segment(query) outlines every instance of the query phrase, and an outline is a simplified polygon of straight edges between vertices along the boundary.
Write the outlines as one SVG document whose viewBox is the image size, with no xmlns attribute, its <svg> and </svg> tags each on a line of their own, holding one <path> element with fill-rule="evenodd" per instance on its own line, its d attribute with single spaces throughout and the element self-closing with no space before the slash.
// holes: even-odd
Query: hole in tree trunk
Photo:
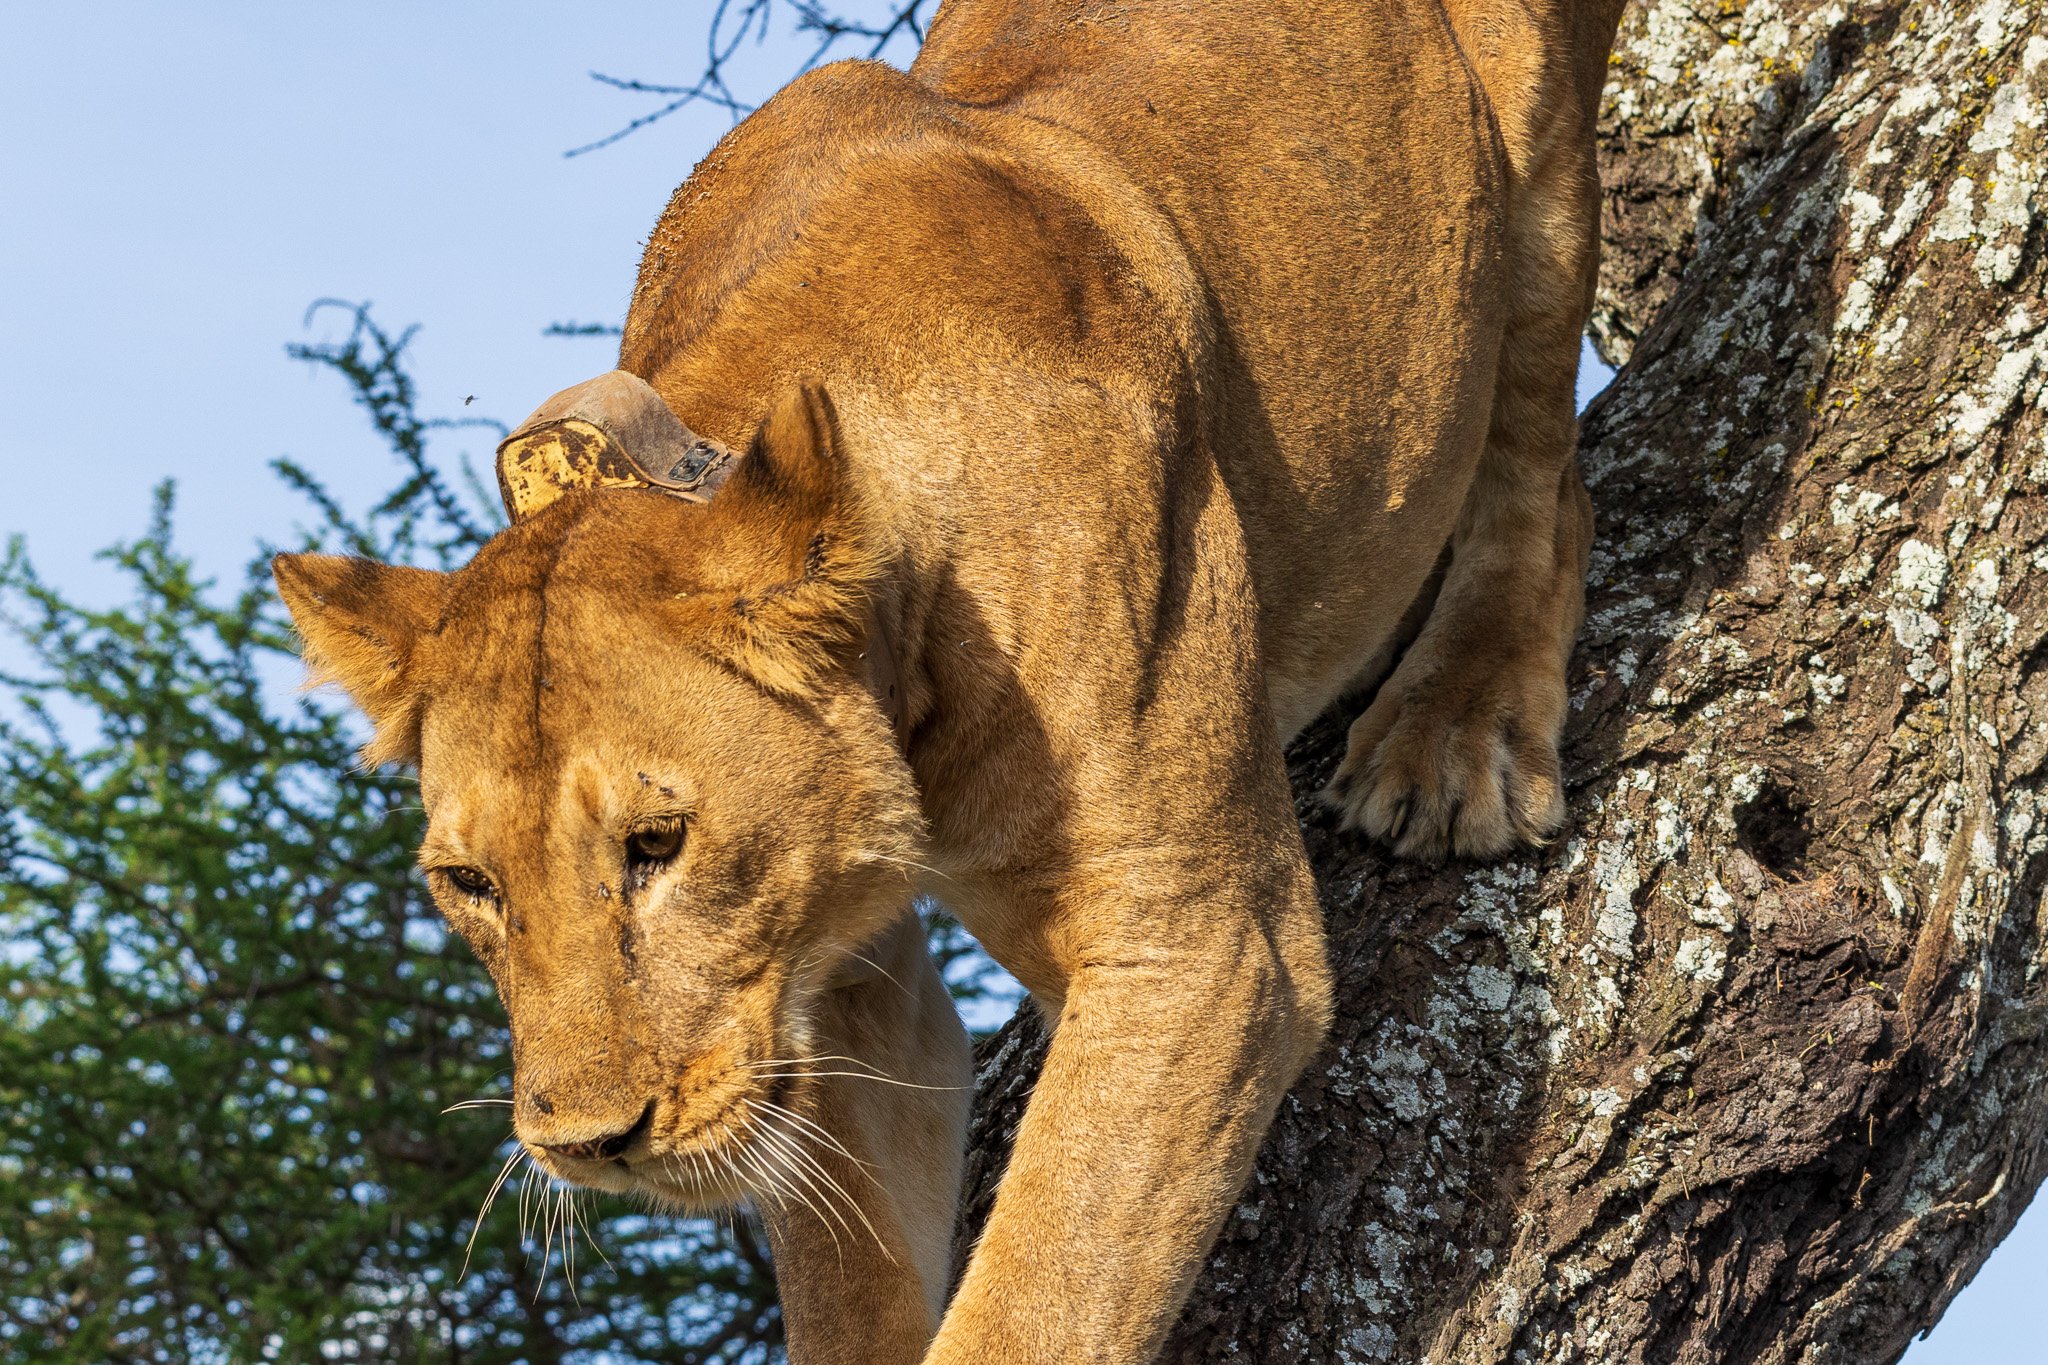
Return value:
<svg viewBox="0 0 2048 1365">
<path fill-rule="evenodd" d="M 1786 881 L 1803 878 L 1811 836 L 1810 807 L 1785 785 L 1773 778 L 1767 778 L 1757 795 L 1734 812 L 1738 843 L 1766 869 Z"/>
</svg>

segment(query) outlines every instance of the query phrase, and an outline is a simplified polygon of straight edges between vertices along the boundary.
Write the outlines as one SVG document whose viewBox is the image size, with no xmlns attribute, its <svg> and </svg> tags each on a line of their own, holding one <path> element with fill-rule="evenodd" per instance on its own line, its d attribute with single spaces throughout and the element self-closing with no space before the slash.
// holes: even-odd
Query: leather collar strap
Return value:
<svg viewBox="0 0 2048 1365">
<path fill-rule="evenodd" d="M 500 493 L 509 516 L 516 521 L 527 518 L 572 490 L 610 487 L 655 488 L 688 501 L 706 502 L 730 473 L 736 458 L 726 446 L 692 432 L 645 381 L 627 372 L 615 370 L 552 396 L 497 447 L 497 470 Z"/>
<path fill-rule="evenodd" d="M 687 501 L 706 504 L 732 471 L 738 456 L 720 443 L 694 434 L 643 379 L 626 371 L 615 370 L 555 394 L 506 437 L 497 450 L 497 476 L 506 514 L 515 522 L 529 518 L 573 489 L 654 488 Z M 871 689 L 888 719 L 900 750 L 908 743 L 898 665 L 886 632 L 870 617 L 867 648 L 862 653 Z"/>
</svg>

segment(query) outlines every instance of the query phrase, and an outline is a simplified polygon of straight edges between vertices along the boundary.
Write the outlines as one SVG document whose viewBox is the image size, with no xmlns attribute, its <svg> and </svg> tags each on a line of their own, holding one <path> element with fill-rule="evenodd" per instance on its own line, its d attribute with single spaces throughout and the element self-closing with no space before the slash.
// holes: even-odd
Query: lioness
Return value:
<svg viewBox="0 0 2048 1365">
<path fill-rule="evenodd" d="M 318 674 L 341 683 L 375 723 L 367 760 L 417 762 L 429 825 L 420 859 L 441 906 L 490 968 L 511 1017 L 516 1135 L 561 1179 L 695 1207 L 754 1201 L 778 1258 L 792 1357 L 801 1362 L 1135 1362 L 1155 1352 L 1285 1090 L 1323 1038 L 1332 996 L 1317 902 L 1282 767 L 1282 745 L 1340 695 L 1379 682 L 1327 794 L 1348 821 L 1406 854 L 1490 855 L 1555 833 L 1564 814 L 1556 752 L 1591 520 L 1573 456 L 1575 368 L 1596 262 L 1592 118 L 1620 0 L 1367 0 L 1246 6 L 1215 0 L 948 0 L 910 72 L 851 62 L 807 74 L 732 131 L 677 192 L 646 248 L 615 377 L 589 412 L 568 401 L 554 416 L 651 476 L 553 496 L 449 576 L 331 556 L 280 556 L 275 573 Z M 940 898 L 1027 987 L 1056 1033 L 991 1216 L 949 1304 L 948 1267 L 969 1075 L 963 1035 L 907 907 L 918 890 Z M 680 450 L 741 451 L 714 497 L 662 470 Z"/>
</svg>

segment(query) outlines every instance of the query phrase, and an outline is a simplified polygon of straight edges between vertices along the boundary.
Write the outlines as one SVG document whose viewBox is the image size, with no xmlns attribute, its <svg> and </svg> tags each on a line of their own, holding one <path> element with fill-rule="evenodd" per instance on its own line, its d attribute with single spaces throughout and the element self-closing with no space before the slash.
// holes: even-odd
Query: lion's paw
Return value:
<svg viewBox="0 0 2048 1365">
<path fill-rule="evenodd" d="M 1398 856 L 1434 860 L 1451 851 L 1462 857 L 1489 858 L 1548 841 L 1564 827 L 1565 811 L 1557 744 L 1565 703 L 1562 669 L 1549 659 L 1516 667 L 1408 667 L 1426 661 L 1411 657 L 1391 676 L 1349 732 L 1346 754 L 1322 796 L 1342 814 L 1342 822 L 1388 844 Z"/>
</svg>

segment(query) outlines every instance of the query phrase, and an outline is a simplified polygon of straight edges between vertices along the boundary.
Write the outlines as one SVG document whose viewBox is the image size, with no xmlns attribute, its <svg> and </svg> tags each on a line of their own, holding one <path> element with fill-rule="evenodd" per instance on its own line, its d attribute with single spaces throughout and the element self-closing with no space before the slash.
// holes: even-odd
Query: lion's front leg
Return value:
<svg viewBox="0 0 2048 1365">
<path fill-rule="evenodd" d="M 985 1229 L 927 1361 L 935 1365 L 1115 1364 L 1150 1360 L 1171 1325 L 1216 1230 L 1241 1188 L 1272 1112 L 1325 1033 L 1330 991 L 1319 912 L 1290 815 L 1275 845 L 1252 862 L 1183 845 L 1137 849 L 1100 859 L 1095 876 L 1059 889 L 1043 941 L 1072 957 L 1047 1057 Z"/>
<path fill-rule="evenodd" d="M 923 1357 L 944 1305 L 972 1079 L 968 1042 L 914 915 L 909 915 L 851 962 L 839 985 L 822 993 L 815 1008 L 815 1038 L 785 1065 L 799 1084 L 794 1094 L 762 1113 L 756 1125 L 766 1134 L 752 1148 L 763 1214 L 769 1233 L 793 1365 L 907 1365 Z"/>
</svg>

